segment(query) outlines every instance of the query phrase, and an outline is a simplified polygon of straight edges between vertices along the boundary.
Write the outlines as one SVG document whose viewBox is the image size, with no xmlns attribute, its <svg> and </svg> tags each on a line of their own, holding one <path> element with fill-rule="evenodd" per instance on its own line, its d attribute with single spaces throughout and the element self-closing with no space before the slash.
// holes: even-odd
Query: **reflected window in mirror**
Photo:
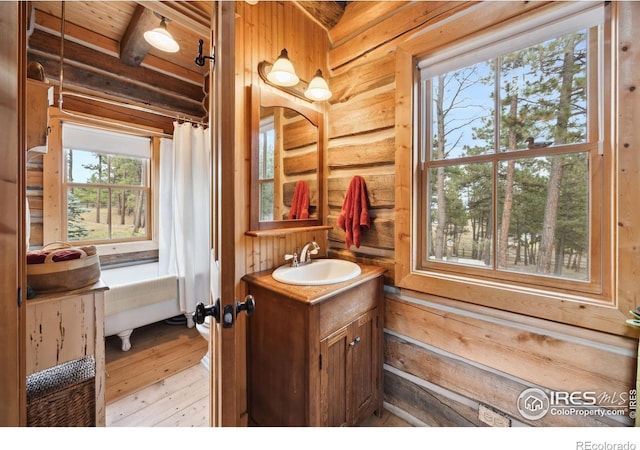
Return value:
<svg viewBox="0 0 640 450">
<path fill-rule="evenodd" d="M 259 141 L 259 171 L 258 175 L 259 191 L 260 195 L 259 199 L 260 221 L 274 221 L 274 166 L 275 140 L 274 117 L 272 112 L 261 118 L 260 122 Z"/>
<path fill-rule="evenodd" d="M 316 226 L 321 225 L 322 211 L 322 182 L 323 124 L 324 120 L 323 113 L 316 108 L 269 89 L 262 90 L 252 85 L 251 130 L 252 155 L 251 174 L 251 205 L 250 230 L 267 230 L 285 228 Z M 296 201 L 293 209 L 297 184 L 302 184 L 305 202 Z M 303 211 L 302 217 L 297 217 L 297 211 Z"/>
</svg>

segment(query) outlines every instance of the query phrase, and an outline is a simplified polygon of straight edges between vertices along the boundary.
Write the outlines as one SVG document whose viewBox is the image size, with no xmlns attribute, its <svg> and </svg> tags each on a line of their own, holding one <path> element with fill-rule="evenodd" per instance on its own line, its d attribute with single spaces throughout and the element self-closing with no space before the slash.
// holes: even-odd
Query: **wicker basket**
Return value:
<svg viewBox="0 0 640 450">
<path fill-rule="evenodd" d="M 95 410 L 95 364 L 92 355 L 84 358 L 66 363 L 27 376 L 27 426 L 52 427 L 90 427 L 96 425 Z"/>
</svg>

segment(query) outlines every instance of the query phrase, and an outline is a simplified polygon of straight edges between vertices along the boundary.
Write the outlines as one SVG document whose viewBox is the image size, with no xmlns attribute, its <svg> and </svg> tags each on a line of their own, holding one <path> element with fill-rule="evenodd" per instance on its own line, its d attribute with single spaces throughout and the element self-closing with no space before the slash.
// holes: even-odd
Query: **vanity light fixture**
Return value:
<svg viewBox="0 0 640 450">
<path fill-rule="evenodd" d="M 270 72 L 267 75 L 267 79 L 272 83 L 279 86 L 289 87 L 297 85 L 300 81 L 291 62 L 288 57 L 288 53 L 286 48 L 282 50 L 280 55 L 271 68 Z"/>
<path fill-rule="evenodd" d="M 318 69 L 314 77 L 313 77 L 304 93 L 305 97 L 313 101 L 321 101 L 328 100 L 332 96 L 332 92 L 329 89 L 328 85 L 326 81 L 323 77 L 320 69 Z"/>
<path fill-rule="evenodd" d="M 155 12 L 153 13 L 161 19 L 159 26 L 144 33 L 144 39 L 151 45 L 159 50 L 171 53 L 175 53 L 180 49 L 179 45 L 167 30 L 166 23 L 169 19 Z"/>
</svg>

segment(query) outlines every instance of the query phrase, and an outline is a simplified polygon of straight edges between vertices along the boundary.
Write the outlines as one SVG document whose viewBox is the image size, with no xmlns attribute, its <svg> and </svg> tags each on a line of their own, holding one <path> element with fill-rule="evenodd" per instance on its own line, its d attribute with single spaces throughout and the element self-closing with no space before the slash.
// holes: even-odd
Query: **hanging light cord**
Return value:
<svg viewBox="0 0 640 450">
<path fill-rule="evenodd" d="M 59 79 L 59 108 L 60 112 L 63 112 L 63 90 L 64 68 L 64 48 L 65 30 L 66 16 L 65 18 L 66 10 L 65 1 L 63 0 L 61 2 L 61 27 L 60 40 L 61 38 L 60 47 L 60 56 Z"/>
</svg>

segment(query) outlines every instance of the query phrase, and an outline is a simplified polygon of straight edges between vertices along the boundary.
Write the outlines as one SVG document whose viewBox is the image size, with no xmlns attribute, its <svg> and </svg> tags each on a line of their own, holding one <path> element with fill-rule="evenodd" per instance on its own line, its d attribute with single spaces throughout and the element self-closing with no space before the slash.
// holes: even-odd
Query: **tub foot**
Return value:
<svg viewBox="0 0 640 450">
<path fill-rule="evenodd" d="M 121 346 L 122 351 L 126 351 L 130 350 L 131 346 L 130 337 L 133 331 L 133 329 L 129 329 L 131 330 L 126 330 L 117 334 L 120 339 L 121 339 L 122 343 L 122 348 Z"/>
<path fill-rule="evenodd" d="M 187 321 L 187 326 L 188 328 L 192 328 L 196 325 L 195 324 L 193 317 L 193 313 L 185 313 L 184 315 Z"/>
</svg>

